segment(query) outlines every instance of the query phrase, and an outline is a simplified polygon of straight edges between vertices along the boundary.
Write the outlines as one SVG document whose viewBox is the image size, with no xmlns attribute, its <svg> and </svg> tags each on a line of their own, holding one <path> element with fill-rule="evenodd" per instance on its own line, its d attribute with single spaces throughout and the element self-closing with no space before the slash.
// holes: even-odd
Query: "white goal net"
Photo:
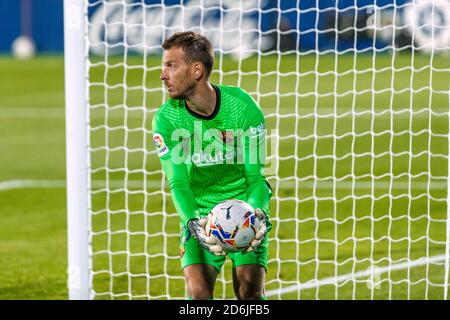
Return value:
<svg viewBox="0 0 450 320">
<path fill-rule="evenodd" d="M 160 80 L 162 41 L 177 31 L 198 31 L 211 40 L 217 56 L 211 83 L 241 86 L 254 97 L 265 113 L 268 139 L 267 177 L 273 189 L 270 214 L 273 225 L 270 238 L 266 293 L 268 299 L 448 299 L 450 220 L 448 210 L 448 176 L 450 84 L 450 0 L 319 1 L 219 0 L 127 1 L 85 0 L 82 5 L 85 25 L 83 32 L 85 72 L 86 112 L 87 184 L 79 191 L 86 194 L 89 217 L 88 286 L 90 299 L 181 299 L 185 297 L 184 279 L 180 266 L 179 220 L 152 141 L 151 122 L 158 107 L 168 99 Z M 215 299 L 233 299 L 231 264 L 228 260 L 216 283 Z"/>
</svg>

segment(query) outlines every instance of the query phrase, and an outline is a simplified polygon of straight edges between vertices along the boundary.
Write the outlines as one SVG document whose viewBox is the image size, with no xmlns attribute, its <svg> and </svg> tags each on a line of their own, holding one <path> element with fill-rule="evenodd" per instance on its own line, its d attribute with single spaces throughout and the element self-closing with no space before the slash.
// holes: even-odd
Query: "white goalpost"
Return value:
<svg viewBox="0 0 450 320">
<path fill-rule="evenodd" d="M 184 279 L 180 266 L 179 218 L 152 142 L 151 122 L 156 111 L 168 98 L 160 81 L 162 41 L 177 31 L 198 31 L 210 39 L 215 51 L 215 64 L 212 76 L 212 83 L 240 86 L 251 94 L 262 108 L 266 117 L 268 143 L 266 173 L 273 190 L 270 213 L 273 228 L 269 236 L 269 256 L 265 294 L 271 299 L 448 299 L 450 267 L 449 150 L 450 142 L 450 0 L 317 1 L 220 0 L 64 0 L 64 6 L 68 243 L 68 286 L 70 299 L 183 299 L 185 295 Z M 233 299 L 231 261 L 227 261 L 217 279 L 215 299 Z"/>
<path fill-rule="evenodd" d="M 68 246 L 68 291 L 70 299 L 89 299 L 91 286 L 89 261 L 90 257 L 89 244 L 89 174 L 88 169 L 89 163 L 88 156 L 88 108 L 86 90 L 86 59 L 87 49 L 85 41 L 85 7 L 83 1 L 72 0 L 64 2 L 64 27 L 65 83 L 66 115 L 66 170 L 67 174 Z"/>
</svg>

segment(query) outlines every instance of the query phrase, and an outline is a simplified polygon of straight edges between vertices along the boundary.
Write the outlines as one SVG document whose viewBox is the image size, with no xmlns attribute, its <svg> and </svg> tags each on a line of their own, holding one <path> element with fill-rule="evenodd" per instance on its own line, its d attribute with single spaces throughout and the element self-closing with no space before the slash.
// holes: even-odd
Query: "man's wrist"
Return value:
<svg viewBox="0 0 450 320">
<path fill-rule="evenodd" d="M 193 221 L 198 221 L 199 219 L 199 217 L 190 217 L 190 218 L 186 220 L 186 226 L 190 226 L 188 225 Z"/>
</svg>

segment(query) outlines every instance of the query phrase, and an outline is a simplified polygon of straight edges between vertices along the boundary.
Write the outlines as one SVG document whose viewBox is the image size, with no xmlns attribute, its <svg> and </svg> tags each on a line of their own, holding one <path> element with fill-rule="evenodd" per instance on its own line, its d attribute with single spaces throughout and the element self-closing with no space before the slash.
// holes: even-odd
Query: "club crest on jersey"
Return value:
<svg viewBox="0 0 450 320">
<path fill-rule="evenodd" d="M 168 153 L 169 151 L 168 147 L 166 146 L 163 138 L 160 134 L 156 133 L 153 136 L 153 141 L 157 149 L 158 156 L 160 157 Z"/>
</svg>

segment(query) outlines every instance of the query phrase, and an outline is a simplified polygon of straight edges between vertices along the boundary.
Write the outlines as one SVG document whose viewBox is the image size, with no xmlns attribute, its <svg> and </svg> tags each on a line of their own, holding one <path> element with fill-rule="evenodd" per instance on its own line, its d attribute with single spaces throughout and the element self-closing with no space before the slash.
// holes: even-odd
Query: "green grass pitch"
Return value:
<svg viewBox="0 0 450 320">
<path fill-rule="evenodd" d="M 332 55 L 269 56 L 247 59 L 240 63 L 218 55 L 213 82 L 241 86 L 255 96 L 265 112 L 269 131 L 279 129 L 278 162 L 270 158 L 268 177 L 276 196 L 270 205 L 274 225 L 271 235 L 270 258 L 266 288 L 269 292 L 294 285 L 298 280 L 303 286 L 281 295 L 274 294 L 270 299 L 440 299 L 444 298 L 445 266 L 441 257 L 446 251 L 448 122 L 450 79 L 449 57 L 403 54 L 392 56 L 388 54 Z M 101 59 L 93 58 L 91 69 L 91 111 L 92 211 L 94 289 L 100 299 L 157 298 L 184 297 L 184 283 L 179 266 L 178 219 L 166 187 L 162 193 L 158 159 L 152 152 L 150 125 L 154 112 L 164 99 L 159 78 L 160 58 L 143 57 L 127 57 L 125 69 L 122 58 L 109 58 L 107 69 Z M 66 237 L 64 102 L 64 58 L 56 56 L 20 61 L 7 57 L 0 57 L 0 120 L 2 131 L 0 169 L 0 299 L 66 299 L 67 242 Z M 228 261 L 217 282 L 216 297 L 233 298 L 230 273 L 231 265 Z M 371 266 L 384 270 L 390 266 L 392 271 L 380 273 L 375 286 L 369 287 L 368 275 L 354 278 L 348 275 L 364 272 Z M 406 261 L 417 261 L 428 256 L 432 262 L 407 266 Z M 312 283 L 331 278 L 339 279 L 338 284 Z"/>
</svg>

